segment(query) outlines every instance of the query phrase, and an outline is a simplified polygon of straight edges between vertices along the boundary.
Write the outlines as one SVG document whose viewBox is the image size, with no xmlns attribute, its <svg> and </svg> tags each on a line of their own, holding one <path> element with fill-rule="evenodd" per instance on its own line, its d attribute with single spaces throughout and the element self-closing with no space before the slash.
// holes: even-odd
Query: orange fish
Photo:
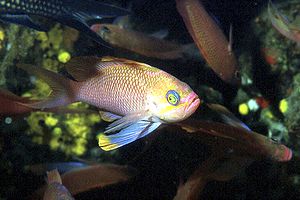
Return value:
<svg viewBox="0 0 300 200">
<path fill-rule="evenodd" d="M 195 135 L 195 139 L 198 135 L 202 142 L 206 137 L 207 139 L 206 143 L 221 146 L 226 146 L 235 149 L 235 155 L 240 156 L 248 156 L 257 159 L 263 159 L 267 158 L 276 161 L 282 162 L 289 161 L 292 157 L 292 151 L 284 145 L 275 142 L 271 139 L 259 134 L 241 127 L 236 127 L 229 125 L 217 122 L 211 122 L 189 119 L 182 122 L 177 123 L 182 129 L 186 130 L 186 134 Z M 211 139 L 206 135 L 211 135 L 216 137 L 216 139 Z"/>
<path fill-rule="evenodd" d="M 101 59 L 96 57 L 78 57 L 71 60 L 66 67 L 67 71 L 77 80 L 73 81 L 55 73 L 42 68 L 29 65 L 18 65 L 22 68 L 39 76 L 49 84 L 53 90 L 52 94 L 46 99 L 35 103 L 23 104 L 30 107 L 41 109 L 67 105 L 76 101 L 82 101 L 99 108 L 102 118 L 109 122 L 113 121 L 103 133 L 99 135 L 99 146 L 103 149 L 108 151 L 130 143 L 149 134 L 159 127 L 162 123 L 170 123 L 180 121 L 185 119 L 195 112 L 200 103 L 198 96 L 188 85 L 169 74 L 157 68 L 138 62 L 119 58 L 105 57 Z M 105 133 L 117 133 L 108 135 Z"/>
<path fill-rule="evenodd" d="M 186 54 L 187 56 L 192 55 L 188 50 L 192 50 L 192 46 L 188 44 L 189 45 L 182 45 L 162 39 L 136 31 L 122 28 L 117 25 L 111 24 L 96 24 L 91 27 L 91 29 L 99 34 L 102 39 L 113 46 L 131 51 L 144 56 L 149 57 L 161 59 L 177 59 L 184 58 Z"/>
<path fill-rule="evenodd" d="M 235 126 L 213 122 L 205 122 L 189 119 L 179 124 L 187 133 L 200 138 L 198 139 L 212 147 L 212 153 L 209 158 L 202 163 L 193 173 L 184 184 L 182 182 L 179 186 L 174 200 L 178 200 L 199 199 L 200 193 L 208 182 L 213 180 L 218 181 L 228 181 L 234 177 L 253 162 L 256 159 L 269 158 L 275 161 L 289 161 L 292 156 L 292 151 L 283 145 L 278 144 L 273 142 L 264 136 L 251 132 L 249 128 L 245 129 L 245 125 L 241 122 L 239 126 L 235 117 L 233 119 L 234 123 L 230 123 Z M 219 105 L 208 105 L 213 109 L 216 107 L 223 110 L 222 115 L 227 115 L 225 121 L 227 121 L 234 115 Z"/>
<path fill-rule="evenodd" d="M 178 11 L 181 15 L 189 32 L 202 54 L 208 64 L 215 72 L 221 79 L 228 83 L 235 84 L 240 84 L 239 67 L 236 59 L 232 51 L 231 46 L 232 40 L 229 42 L 222 31 L 206 11 L 202 4 L 197 0 L 176 0 L 177 8 Z"/>
</svg>

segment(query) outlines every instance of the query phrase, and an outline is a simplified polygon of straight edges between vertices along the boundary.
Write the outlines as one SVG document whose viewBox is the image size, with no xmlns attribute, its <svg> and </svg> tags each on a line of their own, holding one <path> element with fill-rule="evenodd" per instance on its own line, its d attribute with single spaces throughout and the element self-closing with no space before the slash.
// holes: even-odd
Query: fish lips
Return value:
<svg viewBox="0 0 300 200">
<path fill-rule="evenodd" d="M 194 92 L 193 92 L 187 96 L 186 99 L 187 105 L 185 107 L 185 114 L 184 119 L 185 119 L 195 112 L 198 107 L 199 107 L 200 103 L 200 99 L 199 99 L 197 94 Z"/>
</svg>

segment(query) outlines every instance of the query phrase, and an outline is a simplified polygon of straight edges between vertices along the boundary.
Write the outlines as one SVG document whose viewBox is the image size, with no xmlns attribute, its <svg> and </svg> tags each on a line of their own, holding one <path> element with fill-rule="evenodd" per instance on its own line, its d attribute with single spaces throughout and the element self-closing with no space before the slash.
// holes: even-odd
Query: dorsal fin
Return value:
<svg viewBox="0 0 300 200">
<path fill-rule="evenodd" d="M 108 56 L 104 56 L 106 57 L 102 57 L 101 60 L 103 62 L 114 62 L 119 63 L 117 62 L 124 64 L 124 65 L 137 66 L 144 69 L 154 72 L 160 71 L 160 69 L 154 67 L 144 63 L 138 62 L 133 60 L 129 60 L 124 58 L 119 58 Z"/>
<path fill-rule="evenodd" d="M 75 57 L 70 60 L 65 66 L 66 69 L 68 73 L 70 73 L 75 79 L 76 80 L 81 82 L 93 77 L 99 75 L 99 67 L 101 67 L 101 59 L 95 56 L 84 56 L 80 57 Z"/>
</svg>

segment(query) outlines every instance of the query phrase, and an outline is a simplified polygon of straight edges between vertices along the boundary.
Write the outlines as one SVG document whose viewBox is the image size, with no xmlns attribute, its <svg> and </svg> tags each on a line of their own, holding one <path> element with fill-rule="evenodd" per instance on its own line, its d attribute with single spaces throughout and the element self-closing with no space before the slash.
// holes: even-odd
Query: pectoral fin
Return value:
<svg viewBox="0 0 300 200">
<path fill-rule="evenodd" d="M 147 135 L 152 132 L 160 126 L 162 124 L 159 122 L 155 122 L 155 123 L 148 121 L 144 121 L 142 120 L 128 126 L 117 133 L 112 135 L 106 135 L 103 133 L 100 134 L 98 138 L 98 143 L 101 149 L 108 151 L 119 148 L 120 147 L 130 143 Z"/>
<path fill-rule="evenodd" d="M 128 127 L 138 122 L 139 121 L 143 120 L 147 121 L 150 117 L 150 115 L 146 112 L 148 111 L 142 111 L 130 114 L 129 114 L 114 122 L 109 125 L 106 129 L 104 133 L 111 133 L 116 132 L 123 129 Z"/>
<path fill-rule="evenodd" d="M 244 123 L 239 119 L 231 112 L 228 109 L 221 105 L 217 104 L 207 104 L 208 107 L 212 110 L 218 112 L 226 124 L 227 124 L 231 125 L 235 127 L 239 127 L 245 129 L 249 131 L 251 131 L 251 129 Z"/>
<path fill-rule="evenodd" d="M 99 111 L 99 113 L 101 117 L 101 119 L 107 122 L 111 122 L 121 118 L 121 116 L 108 112 L 103 111 Z"/>
</svg>

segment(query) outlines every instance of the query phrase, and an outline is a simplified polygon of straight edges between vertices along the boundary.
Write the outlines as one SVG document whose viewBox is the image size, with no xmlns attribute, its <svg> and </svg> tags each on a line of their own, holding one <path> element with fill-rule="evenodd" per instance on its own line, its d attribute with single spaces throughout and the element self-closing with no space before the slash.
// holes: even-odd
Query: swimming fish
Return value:
<svg viewBox="0 0 300 200">
<path fill-rule="evenodd" d="M 269 0 L 268 7 L 268 16 L 274 28 L 278 31 L 283 35 L 289 39 L 294 41 L 298 43 L 296 44 L 300 44 L 300 27 L 298 27 L 292 24 L 286 17 L 282 15 L 274 5 L 271 0 Z"/>
<path fill-rule="evenodd" d="M 283 162 L 289 161 L 292 157 L 292 150 L 282 144 L 275 142 L 271 139 L 264 136 L 253 131 L 250 131 L 242 127 L 236 127 L 229 125 L 217 122 L 200 121 L 198 120 L 189 119 L 182 122 L 175 123 L 185 130 L 187 134 L 194 135 L 195 137 L 199 136 L 199 138 L 207 144 L 216 144 L 216 143 L 220 146 L 226 146 L 235 149 L 235 155 L 240 156 L 246 156 L 257 159 L 265 159 L 267 158 L 274 161 Z M 206 134 L 217 137 L 212 140 L 204 135 L 208 135 Z"/>
<path fill-rule="evenodd" d="M 68 188 L 72 195 L 75 195 L 82 192 L 97 188 L 102 188 L 109 185 L 127 181 L 132 177 L 137 174 L 136 169 L 132 168 L 133 167 L 111 164 L 97 164 L 80 169 L 76 170 L 70 171 L 62 175 L 62 180 L 65 186 Z"/>
<path fill-rule="evenodd" d="M 73 59 L 65 65 L 67 70 L 77 81 L 73 81 L 55 73 L 42 68 L 24 64 L 17 65 L 29 73 L 33 73 L 47 82 L 53 90 L 52 94 L 46 99 L 35 103 L 25 104 L 30 107 L 42 109 L 66 105 L 76 101 L 82 101 L 99 108 L 102 119 L 113 122 L 106 129 L 103 133 L 99 135 L 99 145 L 104 151 L 112 150 L 132 142 L 147 135 L 155 130 L 163 123 L 170 123 L 180 121 L 185 119 L 195 112 L 199 105 L 200 101 L 197 95 L 188 85 L 169 74 L 159 69 L 146 64 L 126 59 L 110 57 L 103 57 L 102 59 L 95 57 L 78 57 Z"/>
<path fill-rule="evenodd" d="M 49 172 L 47 172 L 47 185 L 48 183 L 46 190 L 44 194 L 43 200 L 62 200 L 60 199 L 69 200 L 74 200 L 74 199 L 71 194 L 68 190 L 62 183 L 62 181 L 59 173 L 57 170 L 53 170 Z"/>
<path fill-rule="evenodd" d="M 41 199 L 46 190 L 48 190 L 48 197 L 55 194 L 62 190 L 54 190 L 57 185 L 62 182 L 64 187 L 68 189 L 69 193 L 74 196 L 80 193 L 88 191 L 95 189 L 101 189 L 107 186 L 127 181 L 133 177 L 137 174 L 137 170 L 134 168 L 129 166 L 110 164 L 97 164 L 88 166 L 81 168 L 72 170 L 65 173 L 58 177 L 59 175 L 58 171 L 54 170 L 50 171 L 47 175 L 55 178 L 55 182 L 54 186 L 50 186 L 52 188 L 49 192 L 49 181 L 47 187 L 42 187 L 35 191 L 32 195 L 30 199 Z"/>
<path fill-rule="evenodd" d="M 94 32 L 89 28 L 88 22 L 91 20 L 99 20 L 103 18 L 110 18 L 125 15 L 129 13 L 126 9 L 121 8 L 111 5 L 92 0 L 77 1 L 65 0 L 2 0 L 0 3 L 0 20 L 12 23 L 20 24 L 41 31 L 46 31 L 50 29 L 44 24 L 38 22 L 37 16 L 42 17 L 53 20 L 76 29 L 79 31 L 84 33 L 92 39 L 100 44 L 105 44 L 105 42 Z"/>
<path fill-rule="evenodd" d="M 131 51 L 144 56 L 149 57 L 161 59 L 177 59 L 184 58 L 185 55 L 188 54 L 192 47 L 190 44 L 185 45 L 181 45 L 177 43 L 158 38 L 151 35 L 148 35 L 144 33 L 128 29 L 122 28 L 117 25 L 113 24 L 95 24 L 91 26 L 91 29 L 98 33 L 101 38 L 113 46 Z"/>
<path fill-rule="evenodd" d="M 230 31 L 230 40 L 229 42 L 222 31 L 215 22 L 209 15 L 205 10 L 202 4 L 197 0 L 176 0 L 177 9 L 182 17 L 187 28 L 189 32 L 205 60 L 215 73 L 224 81 L 228 83 L 235 84 L 239 84 L 240 82 L 239 67 L 231 46 L 232 46 L 232 31 Z"/>
</svg>

